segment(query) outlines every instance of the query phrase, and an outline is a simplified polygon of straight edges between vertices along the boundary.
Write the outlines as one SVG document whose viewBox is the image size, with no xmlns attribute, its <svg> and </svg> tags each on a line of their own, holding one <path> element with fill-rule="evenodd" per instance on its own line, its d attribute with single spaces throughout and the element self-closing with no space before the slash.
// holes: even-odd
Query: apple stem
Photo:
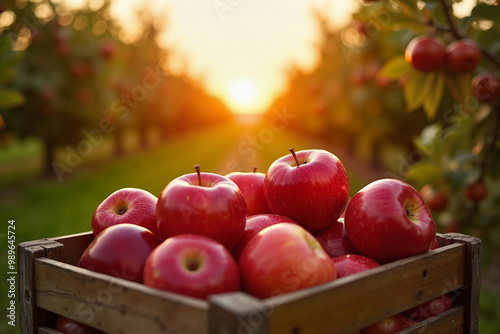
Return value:
<svg viewBox="0 0 500 334">
<path fill-rule="evenodd" d="M 405 209 L 407 216 L 414 216 L 414 213 L 413 215 L 411 207 L 406 207 Z"/>
<path fill-rule="evenodd" d="M 290 148 L 289 150 L 293 156 L 296 162 L 298 168 L 300 165 L 300 163 L 298 159 L 294 150 L 294 148 Z"/>
<path fill-rule="evenodd" d="M 257 169 L 257 167 L 254 167 L 253 169 L 253 173 L 256 173 Z"/>
<path fill-rule="evenodd" d="M 197 173 L 199 186 L 202 186 L 202 182 L 200 170 L 200 165 L 196 164 L 195 166 L 194 164 L 194 167 Z"/>
</svg>

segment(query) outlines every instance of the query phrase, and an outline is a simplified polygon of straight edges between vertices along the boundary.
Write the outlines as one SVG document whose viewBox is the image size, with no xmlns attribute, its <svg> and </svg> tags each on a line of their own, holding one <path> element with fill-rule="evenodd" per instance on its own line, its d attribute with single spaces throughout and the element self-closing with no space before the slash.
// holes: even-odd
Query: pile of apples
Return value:
<svg viewBox="0 0 500 334">
<path fill-rule="evenodd" d="M 265 173 L 253 172 L 222 175 L 200 171 L 200 166 L 195 166 L 196 172 L 179 176 L 168 183 L 158 198 L 145 190 L 134 188 L 119 189 L 101 202 L 91 219 L 94 239 L 83 254 L 78 265 L 84 268 L 141 283 L 151 287 L 205 300 L 213 294 L 237 291 L 243 291 L 258 298 L 266 298 L 326 283 L 330 281 L 436 248 L 436 226 L 429 210 L 421 196 L 411 185 L 397 179 L 381 179 L 370 183 L 349 199 L 350 186 L 347 173 L 341 161 L 333 154 L 325 150 L 313 149 L 296 152 L 290 148 L 290 153 L 276 160 Z M 404 313 L 384 320 L 365 329 L 361 333 L 391 333 L 450 308 L 452 303 L 448 294 Z"/>
</svg>

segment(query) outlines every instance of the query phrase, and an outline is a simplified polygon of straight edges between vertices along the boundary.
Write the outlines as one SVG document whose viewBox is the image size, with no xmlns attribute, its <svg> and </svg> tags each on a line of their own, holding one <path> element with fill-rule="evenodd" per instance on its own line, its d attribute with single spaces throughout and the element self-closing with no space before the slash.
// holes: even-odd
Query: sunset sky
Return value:
<svg viewBox="0 0 500 334">
<path fill-rule="evenodd" d="M 313 7 L 328 15 L 334 27 L 341 27 L 349 22 L 352 14 L 361 5 L 361 0 L 200 0 L 113 0 L 113 11 L 116 17 L 124 23 L 127 32 L 134 33 L 140 24 L 134 17 L 134 11 L 144 8 L 154 14 L 165 27 L 160 43 L 175 50 L 176 54 L 171 54 L 170 65 L 173 71 L 185 68 L 191 76 L 202 81 L 210 92 L 224 99 L 235 112 L 253 113 L 262 111 L 281 90 L 285 81 L 285 71 L 292 63 L 308 70 L 312 67 L 316 59 L 314 44 L 318 36 L 317 24 L 312 15 Z M 465 0 L 454 10 L 456 14 L 467 12 L 475 0 Z M 76 3 L 98 3 L 103 0 L 65 0 Z"/>
<path fill-rule="evenodd" d="M 162 37 L 162 43 L 174 47 L 178 54 L 172 57 L 172 65 L 175 69 L 187 59 L 189 74 L 201 80 L 211 92 L 221 97 L 239 112 L 258 112 L 264 109 L 281 89 L 284 82 L 284 71 L 293 63 L 305 68 L 310 68 L 315 60 L 314 43 L 317 37 L 317 27 L 312 15 L 312 8 L 315 7 L 328 12 L 336 26 L 340 26 L 348 22 L 352 11 L 358 6 L 358 1 L 293 0 L 152 0 L 151 7 L 156 14 L 165 13 L 166 32 Z M 130 0 L 115 0 L 115 9 L 133 25 L 132 17 L 127 13 L 133 8 Z"/>
</svg>

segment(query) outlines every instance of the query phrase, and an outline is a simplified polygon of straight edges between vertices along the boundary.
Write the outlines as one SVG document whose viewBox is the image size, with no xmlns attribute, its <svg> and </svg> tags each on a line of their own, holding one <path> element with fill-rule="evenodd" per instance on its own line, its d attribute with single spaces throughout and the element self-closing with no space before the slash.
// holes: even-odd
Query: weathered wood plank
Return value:
<svg viewBox="0 0 500 334">
<path fill-rule="evenodd" d="M 51 240 L 61 243 L 64 247 L 64 260 L 63 262 L 74 265 L 77 265 L 78 261 L 85 250 L 92 241 L 94 237 L 92 231 L 86 232 L 75 234 L 54 238 Z"/>
<path fill-rule="evenodd" d="M 464 327 L 464 308 L 461 304 L 451 309 L 419 323 L 409 328 L 402 331 L 398 332 L 398 334 L 419 334 L 423 333 L 428 334 L 433 334 L 452 333 L 454 334 L 463 333 Z"/>
<path fill-rule="evenodd" d="M 157 332 L 188 333 L 206 333 L 208 328 L 208 303 L 205 301 L 173 294 L 150 288 L 144 285 L 94 272 L 81 268 L 47 259 L 36 259 L 35 264 L 37 305 L 42 308 L 88 325 L 94 328 L 108 332 L 118 333 L 133 332 L 141 332 L 146 329 L 151 333 Z"/>
<path fill-rule="evenodd" d="M 266 300 L 271 309 L 270 328 L 271 333 L 286 333 L 297 332 L 326 333 L 334 330 L 339 333 L 350 333 L 392 315 L 403 311 L 438 296 L 462 287 L 465 283 L 465 244 L 453 244 L 417 256 L 390 263 L 363 273 L 342 278 L 318 287 L 289 294 Z"/>
<path fill-rule="evenodd" d="M 18 247 L 18 265 L 19 279 L 18 283 L 19 307 L 20 314 L 19 321 L 22 333 L 36 333 L 38 327 L 44 325 L 51 324 L 54 320 L 54 316 L 48 312 L 37 307 L 36 302 L 35 275 L 34 260 L 39 257 L 51 257 L 60 260 L 64 259 L 63 249 L 63 245 L 52 240 L 47 239 L 32 241 L 20 243 Z"/>
</svg>

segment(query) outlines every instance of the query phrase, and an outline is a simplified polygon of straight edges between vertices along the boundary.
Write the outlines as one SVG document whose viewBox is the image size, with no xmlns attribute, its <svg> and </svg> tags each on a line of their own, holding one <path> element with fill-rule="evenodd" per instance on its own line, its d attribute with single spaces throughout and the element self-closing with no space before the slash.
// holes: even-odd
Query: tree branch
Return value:
<svg viewBox="0 0 500 334">
<path fill-rule="evenodd" d="M 432 22 L 433 26 L 440 30 L 444 31 L 448 31 L 452 34 L 454 38 L 458 40 L 467 38 L 467 36 L 461 32 L 460 32 L 455 23 L 453 12 L 453 9 L 450 3 L 446 0 L 439 0 L 443 9 L 445 17 L 447 21 L 449 28 L 447 29 L 441 26 L 436 22 Z M 490 61 L 494 63 L 496 67 L 500 70 L 500 59 L 497 57 L 487 49 L 481 46 L 479 46 L 481 50 L 484 57 L 489 59 Z"/>
<path fill-rule="evenodd" d="M 446 0 L 440 0 L 441 5 L 443 8 L 444 13 L 450 29 L 451 34 L 456 38 L 454 39 L 462 39 L 466 37 L 459 31 L 456 25 L 454 20 L 453 9 L 449 2 Z"/>
</svg>

